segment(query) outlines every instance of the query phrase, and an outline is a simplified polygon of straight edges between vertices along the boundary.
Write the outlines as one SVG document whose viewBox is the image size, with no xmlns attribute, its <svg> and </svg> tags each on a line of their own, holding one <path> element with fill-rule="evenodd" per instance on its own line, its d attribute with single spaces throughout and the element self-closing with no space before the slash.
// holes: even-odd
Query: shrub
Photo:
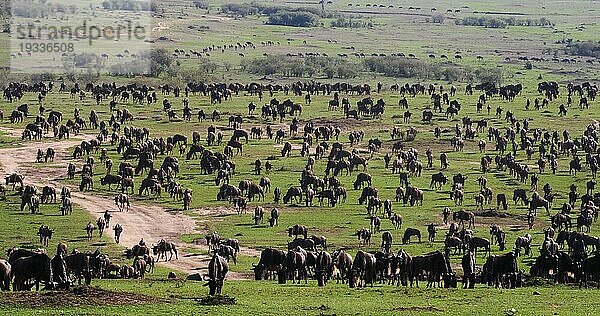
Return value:
<svg viewBox="0 0 600 316">
<path fill-rule="evenodd" d="M 209 5 L 207 1 L 203 0 L 194 0 L 194 6 L 198 9 L 205 9 L 205 10 L 209 8 Z"/>
<path fill-rule="evenodd" d="M 539 19 L 518 19 L 513 17 L 507 18 L 501 18 L 481 16 L 473 16 L 455 20 L 456 25 L 473 26 L 480 26 L 490 28 L 505 28 L 508 26 L 542 26 L 553 25 L 550 21 L 543 17 Z"/>
<path fill-rule="evenodd" d="M 270 15 L 268 19 L 267 24 L 299 27 L 307 27 L 314 26 L 318 25 L 318 16 L 312 13 L 304 11 L 298 11 L 294 12 L 290 11 L 278 11 L 277 13 Z"/>
<path fill-rule="evenodd" d="M 444 20 L 444 15 L 440 14 L 436 14 L 432 16 L 431 21 L 434 23 L 443 24 Z"/>
<path fill-rule="evenodd" d="M 600 42 L 586 41 L 584 42 L 572 42 L 567 45 L 566 51 L 568 54 L 581 56 L 594 57 L 600 57 Z"/>
<path fill-rule="evenodd" d="M 153 1 L 126 0 L 106 0 L 102 2 L 102 7 L 106 10 L 114 10 L 135 11 L 157 11 L 157 4 Z"/>
<path fill-rule="evenodd" d="M 170 67 L 173 61 L 173 57 L 172 56 L 167 49 L 163 48 L 156 48 L 158 49 L 153 49 L 149 51 L 142 53 L 142 58 L 148 60 L 149 64 L 149 74 L 154 77 L 158 77 Z"/>
<path fill-rule="evenodd" d="M 342 28 L 372 28 L 374 24 L 370 21 L 364 21 L 359 19 L 355 19 L 341 17 L 331 22 L 331 26 L 333 27 Z"/>
</svg>

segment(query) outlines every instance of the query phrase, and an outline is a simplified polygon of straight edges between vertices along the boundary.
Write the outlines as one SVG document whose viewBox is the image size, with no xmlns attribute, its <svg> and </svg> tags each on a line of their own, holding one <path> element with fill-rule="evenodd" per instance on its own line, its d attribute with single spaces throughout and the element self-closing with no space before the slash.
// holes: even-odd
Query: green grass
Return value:
<svg viewBox="0 0 600 316">
<path fill-rule="evenodd" d="M 96 306 L 32 309 L 7 308 L 4 312 L 24 315 L 61 313 L 65 315 L 92 314 L 128 315 L 142 313 L 152 315 L 172 314 L 189 315 L 193 314 L 216 315 L 246 314 L 251 315 L 292 315 L 375 314 L 379 315 L 416 314 L 445 314 L 462 315 L 485 314 L 504 314 L 513 309 L 520 315 L 546 315 L 556 313 L 560 315 L 571 315 L 594 314 L 600 307 L 597 302 L 589 300 L 597 294 L 596 289 L 584 290 L 563 286 L 547 287 L 531 287 L 512 290 L 499 290 L 480 286 L 474 290 L 409 288 L 380 285 L 360 290 L 350 289 L 346 285 L 330 283 L 326 287 L 318 288 L 313 280 L 307 285 L 279 285 L 274 282 L 233 281 L 225 283 L 224 294 L 236 298 L 237 305 L 217 306 L 200 306 L 197 300 L 206 295 L 206 288 L 201 285 L 205 282 L 166 281 L 162 279 L 153 279 L 156 275 L 143 281 L 101 281 L 97 282 L 101 287 L 109 290 L 134 292 L 164 298 L 168 302 L 153 305 L 105 306 L 100 309 Z"/>
</svg>

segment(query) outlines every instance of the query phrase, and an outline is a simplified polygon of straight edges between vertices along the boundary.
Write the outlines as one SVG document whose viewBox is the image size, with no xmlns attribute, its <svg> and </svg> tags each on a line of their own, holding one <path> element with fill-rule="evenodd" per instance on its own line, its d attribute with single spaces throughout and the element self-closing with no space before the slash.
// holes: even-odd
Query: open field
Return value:
<svg viewBox="0 0 600 316">
<path fill-rule="evenodd" d="M 519 129 L 504 118 L 509 110 L 521 125 L 528 120 L 530 137 L 533 130 L 561 134 L 567 129 L 571 139 L 580 139 L 587 127 L 600 121 L 599 101 L 589 98 L 589 108 L 580 108 L 577 94 L 564 116 L 559 115 L 559 105 L 568 103 L 567 83 L 597 85 L 600 72 L 598 57 L 567 55 L 565 40 L 598 41 L 600 9 L 596 1 L 432 1 L 425 6 L 420 2 L 345 0 L 325 4 L 326 15 L 312 28 L 269 25 L 266 14 L 242 16 L 222 12 L 222 5 L 247 1 L 210 0 L 208 9 L 197 9 L 192 1 L 164 1 L 146 23 L 153 26 L 149 41 L 142 44 L 98 42 L 90 52 L 83 48 L 46 68 L 53 57 L 21 54 L 6 45 L 0 45 L 0 65 L 13 62 L 11 72 L 0 72 L 0 86 L 16 81 L 32 85 L 44 78 L 47 85 L 51 78 L 55 87 L 43 98 L 44 118 L 51 111 L 62 112 L 64 125 L 77 108 L 87 123 L 93 110 L 101 123 L 111 121 L 110 96 L 97 103 L 91 92 L 69 94 L 75 84 L 150 85 L 157 93 L 157 102 L 148 104 L 117 100 L 116 109 L 130 111 L 134 120 L 123 123 L 117 135 L 132 127 L 149 129 L 149 139 L 165 139 L 178 133 L 189 137 L 186 150 L 190 149 L 193 132 L 199 132 L 204 149 L 222 153 L 235 128 L 227 124 L 229 116 L 241 115 L 245 131 L 261 126 L 263 137 L 242 142 L 244 151 L 229 158 L 237 165 L 229 183 L 235 186 L 247 179 L 258 184 L 264 175 L 272 181 L 264 200 L 249 201 L 247 210 L 240 215 L 230 202 L 217 200 L 216 174 L 203 174 L 198 158 L 186 159 L 175 145 L 171 155 L 179 160 L 179 172 L 173 180 L 193 193 L 189 209 L 183 210 L 183 201 L 170 197 L 165 181 L 161 197 L 138 194 L 138 188 L 148 173 L 134 174 L 135 191 L 129 194 L 132 206 L 128 212 L 119 212 L 112 199 L 121 191 L 99 183 L 107 172 L 99 157 L 102 149 L 113 162 L 112 174 L 116 174 L 125 157 L 108 140 L 88 156 L 94 157 L 93 190 L 79 192 L 80 172 L 88 155 L 75 159 L 72 153 L 82 141 L 96 138 L 99 131 L 88 126 L 65 141 L 53 137 L 52 129 L 39 140 L 20 139 L 21 132 L 34 121 L 38 112 L 38 91 L 26 92 L 20 101 L 0 100 L 0 168 L 5 175 L 17 172 L 25 176 L 24 185 L 70 187 L 75 208 L 72 215 L 60 216 L 59 203 L 42 204 L 38 215 L 20 209 L 21 193 L 9 186 L 0 216 L 0 258 L 12 247 L 31 249 L 45 248 L 51 258 L 60 241 L 82 252 L 99 250 L 120 265 L 133 265 L 122 253 L 143 238 L 150 247 L 162 239 L 176 243 L 180 258 L 161 263 L 142 280 L 92 279 L 93 289 L 75 289 L 68 293 L 52 292 L 0 293 L 0 306 L 8 313 L 20 315 L 41 314 L 242 314 L 259 315 L 438 314 L 577 315 L 597 313 L 599 293 L 596 289 L 579 289 L 573 274 L 570 285 L 528 276 L 544 242 L 544 231 L 551 226 L 550 216 L 540 207 L 531 229 L 527 226 L 528 205 L 512 203 L 513 190 L 524 189 L 529 197 L 548 183 L 555 198 L 549 213 L 554 216 L 568 200 L 571 184 L 575 184 L 580 197 L 586 193 L 586 182 L 592 178 L 582 148 L 577 154 L 582 160 L 583 169 L 574 175 L 568 170 L 573 154 L 558 154 L 556 175 L 547 164 L 545 172 L 538 172 L 539 144 L 536 140 L 531 160 L 520 147 L 515 159 L 540 177 L 537 190 L 492 164 L 490 170 L 483 173 L 479 162 L 484 155 L 503 157 L 485 128 L 466 140 L 464 150 L 455 152 L 450 142 L 467 115 L 475 123 L 484 121 L 503 135 L 508 128 Z M 506 234 L 506 251 L 492 244 L 491 253 L 499 256 L 513 249 L 517 238 L 531 233 L 533 256 L 520 255 L 517 267 L 527 275 L 524 288 L 498 289 L 479 283 L 474 290 L 426 288 L 423 281 L 419 288 L 381 284 L 354 290 L 333 280 L 325 287 L 319 287 L 313 278 L 306 283 L 281 285 L 274 281 L 254 281 L 253 267 L 265 247 L 287 250 L 288 228 L 296 224 L 306 225 L 309 235 L 327 236 L 328 252 L 343 248 L 354 257 L 358 251 L 379 252 L 383 230 L 393 234 L 392 253 L 402 249 L 413 256 L 444 249 L 444 239 L 449 227 L 442 222 L 442 209 L 475 211 L 474 235 L 490 239 L 490 225 L 499 225 Z M 301 154 L 303 127 L 308 124 L 340 128 L 341 135 L 328 141 L 367 158 L 367 168 L 336 176 L 348 193 L 347 200 L 333 207 L 319 204 L 317 197 L 310 207 L 303 203 L 275 204 L 272 191 L 298 186 L 308 157 Z M 386 106 L 383 116 L 360 115 L 359 119 L 347 118 L 341 108 L 327 109 L 334 93 L 312 95 L 309 106 L 304 95 L 264 90 L 263 100 L 243 89 L 221 103 L 212 103 L 210 96 L 191 92 L 187 98 L 193 118 L 182 120 L 184 97 L 160 92 L 163 84 L 183 88 L 190 82 L 289 85 L 298 82 L 369 84 L 373 101 L 384 99 Z M 357 230 L 371 226 L 366 206 L 357 203 L 362 191 L 352 189 L 357 173 L 368 172 L 381 200 L 394 200 L 400 177 L 384 167 L 384 157 L 398 140 L 389 137 L 394 128 L 417 130 L 415 140 L 402 140 L 403 148 L 415 148 L 423 165 L 422 176 L 410 175 L 410 185 L 424 190 L 423 204 L 416 206 L 393 201 L 392 211 L 402 216 L 402 228 L 397 230 L 381 211 L 381 232 L 374 232 L 369 246 L 363 246 L 356 237 Z M 222 294 L 236 298 L 236 305 L 206 306 L 199 303 L 209 290 L 204 283 L 184 280 L 191 273 L 207 274 L 210 257 L 204 236 L 215 231 L 223 238 L 238 238 L 241 248 L 235 266 L 231 260 Z M 279 71 L 267 75 L 249 72 L 245 65 L 268 58 L 303 61 L 317 53 L 331 62 L 356 66 L 356 74 L 350 78 L 327 78 L 320 68 L 313 75 L 287 76 Z M 367 58 L 392 58 L 401 52 L 426 66 L 472 73 L 473 81 L 445 80 L 436 75 L 392 77 L 366 69 Z M 76 26 L 80 19 L 102 25 L 122 24 L 141 12 L 103 9 L 99 1 L 66 1 L 76 13 L 51 13 L 47 23 Z M 423 111 L 433 107 L 429 93 L 410 95 L 391 90 L 392 84 L 433 84 L 437 93 L 457 87 L 457 95 L 449 97 L 462 105 L 454 118 L 435 112 L 431 124 L 421 121 Z M 165 48 L 173 63 L 157 76 L 120 77 L 110 75 L 112 65 L 151 63 L 141 57 L 147 49 Z M 465 95 L 467 84 L 479 85 L 486 74 L 500 74 L 495 85 L 521 84 L 523 88 L 512 102 L 493 94 L 479 112 L 475 109 L 481 91 Z M 454 21 L 474 16 L 548 19 L 552 25 L 497 28 L 458 25 Z M 291 116 L 283 120 L 261 117 L 261 106 L 274 98 L 303 105 L 301 114 L 297 115 L 299 134 L 290 135 Z M 557 81 L 561 93 L 544 108 L 536 110 L 532 101 L 544 98 L 537 85 L 543 81 Z M 107 208 L 114 216 L 102 239 L 95 230 L 91 242 L 86 239 L 85 225 L 98 219 Z M 463 204 L 457 207 L 450 197 L 453 174 L 467 175 Z M 320 9 L 318 3 L 299 1 L 255 1 L 254 5 Z M 474 198 L 481 191 L 476 179 L 484 176 L 494 199 L 479 210 Z M 337 28 L 329 25 L 339 17 L 372 22 L 371 28 Z M 82 52 L 106 55 L 80 67 L 66 64 Z M 55 230 L 48 247 L 42 247 L 36 234 L 41 224 Z M 11 123 L 9 118 L 15 107 L 28 103 L 29 115 L 22 122 Z M 402 244 L 402 235 L 407 227 L 420 229 L 422 241 Z M 55 162 L 36 162 L 36 149 L 55 148 Z M 430 188 L 431 175 L 441 172 L 450 179 L 441 189 Z M 208 130 L 211 126 L 224 136 L 222 145 L 207 145 Z M 265 126 L 286 131 L 281 144 L 264 135 Z M 448 256 L 452 270 L 462 279 L 461 253 Z M 328 152 L 314 163 L 314 174 L 324 179 Z M 254 173 L 255 159 L 273 164 L 271 172 Z M 340 93 L 340 98 L 348 98 L 352 109 L 367 95 Z M 508 198 L 508 210 L 497 209 L 495 196 L 503 192 Z M 278 226 L 269 227 L 270 210 L 275 207 L 281 212 Z M 265 208 L 264 220 L 256 226 L 252 221 L 256 206 Z M 356 130 L 364 132 L 363 140 L 352 146 L 348 135 Z M 114 223 L 124 226 L 120 244 L 114 244 Z M 427 224 L 437 225 L 436 241 L 427 241 Z M 162 106 L 168 98 L 177 117 L 171 121 Z M 480 250 L 474 261 L 479 272 L 488 258 Z M 369 153 L 369 139 L 380 139 L 383 144 L 379 150 Z M 397 104 L 405 96 L 412 119 L 403 121 L 406 110 Z M 158 169 L 168 154 L 160 151 L 154 159 L 154 167 Z M 292 145 L 291 157 L 282 157 L 281 150 L 286 141 Z M 74 180 L 66 177 L 69 162 L 77 166 Z M 600 226 L 594 219 L 589 235 L 597 236 Z M 447 154 L 449 167 L 440 167 L 440 154 Z M 433 153 L 433 167 L 427 167 L 426 149 Z M 174 50 L 201 51 L 201 58 Z M 580 210 L 578 200 L 572 214 L 574 225 Z M 212 121 L 209 116 L 217 109 L 221 114 L 220 120 Z M 479 151 L 478 141 L 487 141 L 485 154 Z M 256 103 L 257 110 L 250 116 L 247 104 Z M 12 22 L 18 24 L 33 20 L 22 16 Z M 203 110 L 208 118 L 199 122 L 197 112 Z M 10 41 L 6 33 L 0 33 L 0 43 Z M 499 216 L 482 216 L 485 212 L 498 210 Z M 171 270 L 177 274 L 177 280 L 166 279 Z M 309 156 L 314 156 L 317 141 L 310 147 Z M 63 79 L 67 92 L 57 91 Z M 444 23 L 431 22 L 441 14 Z M 103 298 L 86 302 L 86 296 Z M 436 128 L 441 130 L 440 138 L 433 135 Z M 135 167 L 139 159 L 127 159 Z M 376 92 L 377 83 L 382 83 L 382 91 Z"/>
</svg>

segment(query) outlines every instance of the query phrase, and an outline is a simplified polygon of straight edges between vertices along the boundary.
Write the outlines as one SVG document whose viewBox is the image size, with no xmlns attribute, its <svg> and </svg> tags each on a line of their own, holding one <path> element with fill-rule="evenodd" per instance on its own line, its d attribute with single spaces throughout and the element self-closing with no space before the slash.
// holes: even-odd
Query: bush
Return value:
<svg viewBox="0 0 600 316">
<path fill-rule="evenodd" d="M 171 65 L 173 61 L 173 57 L 172 56 L 167 49 L 163 48 L 156 48 L 158 49 L 153 49 L 149 51 L 142 53 L 142 58 L 148 60 L 149 64 L 149 72 L 150 76 L 157 77 L 168 69 Z"/>
<path fill-rule="evenodd" d="M 73 60 L 75 67 L 79 67 L 78 68 L 91 66 L 92 64 L 97 63 L 99 59 L 97 55 L 93 53 L 80 53 L 82 54 L 78 54 L 73 57 Z"/>
<path fill-rule="evenodd" d="M 501 18 L 481 16 L 477 17 L 473 16 L 471 17 L 467 17 L 460 19 L 455 20 L 456 25 L 473 26 L 480 26 L 490 28 L 505 28 L 508 26 L 544 26 L 553 25 L 550 21 L 543 17 L 539 19 L 518 19 L 513 17 L 509 18 Z"/>
<path fill-rule="evenodd" d="M 533 66 L 531 62 L 527 61 L 525 64 L 524 68 L 527 70 L 529 70 L 533 69 Z"/>
<path fill-rule="evenodd" d="M 587 41 L 585 42 L 572 42 L 567 45 L 566 51 L 568 54 L 582 56 L 593 57 L 600 58 L 600 42 Z"/>
<path fill-rule="evenodd" d="M 245 4 L 247 3 L 242 4 L 234 3 L 229 3 L 227 4 L 223 4 L 221 7 L 222 12 L 226 14 L 232 14 L 244 17 L 246 16 L 259 14 L 259 9 L 255 7 L 250 4 Z"/>
<path fill-rule="evenodd" d="M 194 6 L 198 9 L 205 9 L 205 10 L 209 8 L 209 5 L 207 1 L 203 0 L 194 0 Z"/>
<path fill-rule="evenodd" d="M 432 16 L 431 21 L 434 23 L 443 24 L 444 20 L 444 15 L 440 14 L 436 14 Z"/>
<path fill-rule="evenodd" d="M 114 76 L 133 77 L 137 75 L 144 74 L 148 74 L 150 71 L 148 63 L 137 61 L 127 61 L 129 62 L 111 65 L 109 72 L 110 75 Z"/>
<path fill-rule="evenodd" d="M 298 11 L 294 12 L 290 11 L 278 11 L 277 13 L 270 15 L 268 19 L 267 24 L 288 26 L 301 27 L 309 27 L 318 25 L 318 16 L 312 13 L 304 11 Z"/>
<path fill-rule="evenodd" d="M 331 26 L 333 27 L 342 28 L 372 28 L 374 24 L 370 21 L 363 21 L 359 19 L 345 18 L 341 17 L 331 22 Z"/>
<path fill-rule="evenodd" d="M 106 0 L 102 2 L 103 9 L 108 10 L 115 10 L 136 11 L 157 11 L 157 4 L 153 1 L 126 0 Z"/>
<path fill-rule="evenodd" d="M 361 65 L 343 59 L 331 57 L 308 57 L 303 59 L 287 56 L 267 56 L 269 57 L 251 60 L 242 60 L 241 67 L 242 70 L 256 75 L 267 76 L 275 75 L 279 74 L 285 77 L 312 77 L 316 75 L 323 75 L 330 79 L 335 78 L 346 79 L 356 77 L 362 69 Z"/>
</svg>

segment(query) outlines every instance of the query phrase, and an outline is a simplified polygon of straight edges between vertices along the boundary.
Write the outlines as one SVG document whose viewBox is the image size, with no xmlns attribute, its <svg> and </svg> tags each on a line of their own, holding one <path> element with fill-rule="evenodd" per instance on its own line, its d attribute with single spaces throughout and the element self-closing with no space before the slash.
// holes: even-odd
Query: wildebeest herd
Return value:
<svg viewBox="0 0 600 316">
<path fill-rule="evenodd" d="M 456 98 L 459 88 L 417 84 L 393 85 L 388 89 L 403 96 L 398 105 L 404 108 L 403 123 L 410 124 L 412 116 L 407 98 L 428 94 L 431 101 L 422 114 L 422 123 L 433 128 L 434 137 L 440 139 L 443 133 L 451 133 L 450 144 L 454 151 L 464 151 L 465 142 L 483 136 L 478 142 L 481 176 L 477 178 L 478 192 L 473 197 L 477 211 L 441 209 L 442 225 L 437 218 L 427 220 L 428 242 L 434 242 L 439 225 L 447 227 L 443 249 L 411 256 L 404 250 L 392 251 L 394 233 L 381 230 L 381 221 L 388 217 L 396 231 L 402 229 L 402 215 L 393 211 L 393 204 L 419 208 L 427 197 L 425 191 L 412 183 L 433 167 L 434 152 L 427 147 L 424 161 L 418 149 L 410 146 L 422 129 L 393 127 L 390 142 L 375 137 L 368 140 L 366 149 L 357 147 L 366 133 L 360 130 L 343 130 L 340 126 L 300 121 L 303 105 L 292 101 L 290 95 L 304 97 L 308 106 L 312 96 L 327 96 L 329 111 L 340 111 L 347 120 L 379 120 L 390 105 L 381 97 L 374 97 L 369 84 L 299 82 L 290 84 L 190 83 L 183 87 L 161 86 L 164 110 L 170 122 L 177 117 L 169 99 L 183 98 L 182 118 L 190 122 L 193 116 L 189 101 L 190 94 L 209 98 L 212 105 L 226 102 L 242 94 L 263 101 L 263 93 L 269 93 L 269 99 L 261 108 L 261 119 L 268 122 L 265 126 L 253 125 L 248 133 L 242 115 L 230 115 L 227 128 L 218 125 L 223 113 L 216 109 L 208 116 L 202 109 L 197 112 L 197 121 L 212 120 L 205 134 L 194 130 L 190 140 L 182 134 L 152 136 L 148 127 L 134 127 L 135 116 L 126 106 L 131 103 L 139 105 L 157 103 L 157 89 L 143 85 L 89 84 L 82 90 L 76 83 L 71 90 L 72 97 L 90 95 L 99 103 L 110 103 L 110 119 L 104 120 L 93 110 L 86 121 L 79 108 L 73 108 L 73 117 L 63 123 L 63 113 L 45 110 L 43 100 L 52 90 L 52 84 L 40 83 L 33 84 L 11 83 L 4 91 L 5 99 L 16 103 L 25 92 L 39 93 L 39 115 L 24 130 L 22 139 L 39 139 L 53 131 L 53 137 L 60 139 L 79 134 L 87 128 L 98 135 L 84 140 L 72 151 L 73 162 L 66 167 L 68 180 L 80 174 L 79 191 L 93 191 L 95 181 L 111 190 L 119 190 L 114 200 L 120 211 L 128 211 L 130 194 L 158 198 L 164 190 L 187 211 L 193 203 L 192 191 L 178 181 L 181 165 L 177 154 L 187 161 L 198 161 L 201 175 L 214 175 L 217 188 L 216 201 L 227 201 L 242 215 L 251 203 L 256 203 L 252 219 L 255 225 L 262 224 L 268 192 L 272 194 L 274 204 L 332 207 L 345 203 L 352 189 L 359 194 L 358 205 L 365 205 L 370 227 L 358 227 L 355 235 L 363 247 L 369 246 L 374 235 L 381 233 L 381 252 L 357 251 L 353 258 L 344 247 L 328 254 L 326 236 L 310 235 L 306 226 L 299 224 L 289 228 L 288 235 L 295 238 L 286 251 L 270 248 L 264 250 L 254 269 L 256 280 L 278 277 L 279 282 L 307 280 L 309 275 L 324 286 L 331 277 L 346 282 L 352 287 L 381 282 L 406 285 L 427 279 L 427 286 L 455 287 L 458 277 L 450 262 L 451 253 L 462 254 L 463 285 L 472 289 L 476 281 L 509 288 L 520 286 L 525 275 L 583 284 L 592 279 L 600 285 L 599 255 L 594 252 L 600 244 L 600 238 L 588 234 L 597 217 L 600 193 L 595 192 L 595 180 L 587 181 L 585 194 L 580 193 L 576 184 L 571 185 L 568 199 L 556 214 L 549 213 L 557 195 L 550 184 L 542 185 L 543 195 L 537 192 L 541 174 L 550 177 L 557 172 L 559 158 L 569 158 L 568 170 L 575 175 L 587 168 L 592 178 L 596 176 L 600 155 L 597 135 L 600 124 L 592 121 L 578 137 L 565 131 L 531 127 L 530 120 L 498 105 L 492 114 L 492 100 L 514 101 L 524 88 L 520 84 L 501 86 L 492 84 L 466 85 L 465 95 L 481 92 L 476 105 L 478 114 L 486 110 L 490 118 L 476 121 L 464 115 L 450 131 L 444 131 L 432 121 L 437 114 L 449 121 L 460 115 L 463 106 Z M 508 209 L 507 192 L 494 194 L 485 176 L 494 170 L 523 183 L 530 182 L 531 196 L 523 189 L 513 190 L 513 202 L 526 204 L 528 211 L 524 219 L 531 230 L 541 207 L 551 220 L 540 249 L 540 255 L 527 273 L 518 268 L 517 257 L 532 255 L 532 235 L 524 234 L 516 239 L 514 250 L 506 251 L 507 238 L 500 225 L 490 225 L 490 239 L 472 232 L 480 216 L 486 218 L 485 208 L 496 198 L 498 211 Z M 244 155 L 244 147 L 249 141 L 262 143 L 263 127 L 268 140 L 281 146 L 281 159 L 287 159 L 295 149 L 291 140 L 301 140 L 300 154 L 306 162 L 296 185 L 286 188 L 277 187 L 267 175 L 273 171 L 272 159 L 259 158 L 254 161 L 254 174 L 261 177 L 259 184 L 245 178 L 234 185 L 229 182 L 237 175 L 235 157 Z M 210 294 L 220 293 L 230 258 L 236 264 L 239 242 L 235 239 L 221 240 L 215 232 L 205 238 L 214 254 L 209 264 Z M 591 83 L 569 84 L 562 88 L 555 82 L 540 82 L 537 88 L 540 97 L 533 101 L 536 109 L 545 109 L 561 93 L 568 93 L 569 106 L 577 96 L 580 108 L 588 109 L 599 89 Z M 440 170 L 432 174 L 429 189 L 436 192 L 449 185 L 449 200 L 460 209 L 467 195 L 468 175 L 446 173 L 452 163 L 445 152 L 439 152 Z M 55 188 L 45 186 L 39 199 L 36 186 L 23 184 L 24 177 L 16 173 L 6 176 L 6 185 L 21 186 L 22 210 L 27 205 L 33 214 L 41 203 L 57 202 Z M 126 275 L 142 277 L 148 266 L 154 265 L 148 248 L 142 242 L 126 252 L 129 258 L 137 258 Z M 393 197 L 382 197 L 368 169 L 379 169 L 398 175 L 400 182 Z M 66 257 L 66 252 L 52 259 L 37 253 L 27 255 L 36 267 L 58 267 Z M 169 260 L 178 253 L 172 243 L 162 240 L 153 248 L 159 259 Z M 422 242 L 420 228 L 406 227 L 400 239 L 403 244 Z M 105 217 L 87 225 L 88 237 L 97 228 L 100 233 L 110 225 Z M 49 148 L 37 152 L 38 163 L 52 163 L 55 153 Z M 71 212 L 70 194 L 61 194 L 60 209 L 64 216 Z M 271 227 L 277 227 L 278 219 L 286 214 L 273 206 L 268 221 Z M 114 146 L 121 161 L 113 174 L 113 162 L 106 150 Z M 99 180 L 95 180 L 95 154 L 105 169 Z M 15 120 L 30 115 L 28 107 L 21 105 L 15 111 Z M 536 153 L 537 174 L 521 158 L 531 159 Z M 486 259 L 482 267 L 475 266 L 478 249 Z M 342 177 L 355 179 L 351 190 L 343 186 Z M 317 161 L 326 161 L 323 173 L 315 171 Z M 496 245 L 506 253 L 492 256 L 491 248 Z M 384 166 L 375 165 L 375 155 L 383 155 Z M 495 144 L 495 156 L 486 149 L 487 142 Z M 257 106 L 248 104 L 248 116 L 253 116 Z M 491 118 L 503 121 L 506 126 L 491 125 Z M 349 146 L 338 138 L 348 133 Z M 359 98 L 354 107 L 349 100 L 350 96 Z M 122 232 L 123 227 L 117 224 L 113 230 Z M 38 277 L 48 281 L 48 272 Z M 290 117 L 288 129 L 282 125 Z M 62 83 L 59 92 L 68 91 Z M 94 253 L 85 255 L 90 261 Z M 117 110 L 117 102 L 124 106 Z M 232 138 L 224 140 L 228 132 Z M 563 252 L 565 242 L 569 250 Z"/>
</svg>

